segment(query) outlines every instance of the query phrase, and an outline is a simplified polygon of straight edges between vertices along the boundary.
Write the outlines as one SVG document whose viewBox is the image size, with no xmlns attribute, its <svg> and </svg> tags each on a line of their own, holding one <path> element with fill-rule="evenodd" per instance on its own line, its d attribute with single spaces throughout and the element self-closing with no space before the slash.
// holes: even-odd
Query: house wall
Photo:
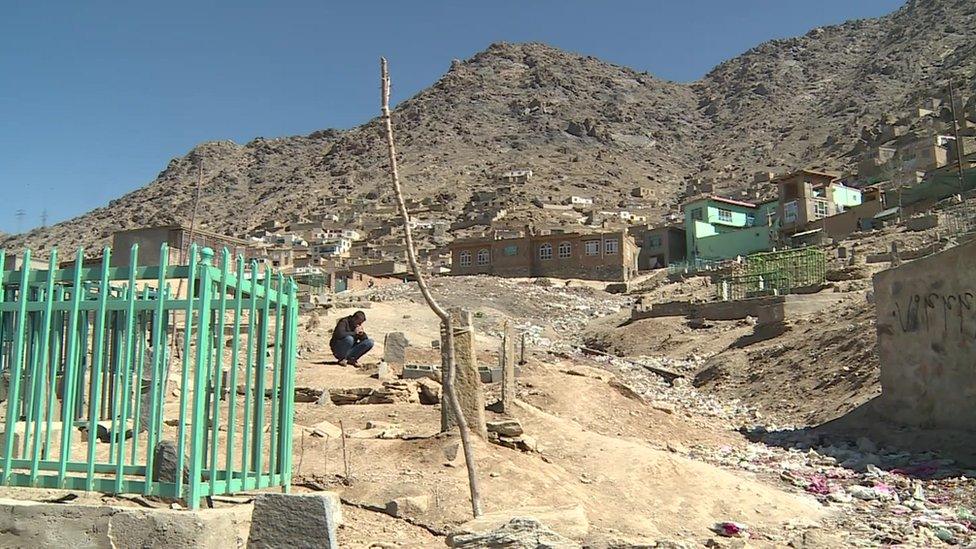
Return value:
<svg viewBox="0 0 976 549">
<path fill-rule="evenodd" d="M 833 203 L 847 208 L 854 207 L 862 203 L 862 195 L 861 190 L 836 184 L 830 185 L 830 191 Z"/>
<path fill-rule="evenodd" d="M 696 243 L 697 249 L 696 257 L 702 259 L 726 259 L 761 251 L 766 251 L 772 248 L 772 237 L 770 229 L 764 226 L 747 228 L 697 239 Z"/>
<path fill-rule="evenodd" d="M 878 345 L 881 367 L 882 394 L 877 409 L 894 421 L 928 428 L 937 427 L 973 430 L 976 423 L 976 368 L 976 286 L 976 241 L 971 241 L 936 254 L 876 274 L 873 281 L 876 302 Z"/>
<path fill-rule="evenodd" d="M 757 208 L 748 206 L 724 202 L 711 199 L 705 199 L 689 203 L 684 206 L 685 222 L 685 248 L 687 257 L 702 257 L 700 240 L 720 234 L 736 232 L 757 223 Z M 719 219 L 719 209 L 730 211 L 730 216 L 723 220 Z M 700 208 L 702 212 L 702 220 L 693 219 L 694 211 Z M 729 242 L 736 241 L 737 237 L 730 237 Z"/>
<path fill-rule="evenodd" d="M 804 229 L 811 230 L 818 228 L 822 228 L 825 236 L 837 239 L 846 237 L 851 234 L 860 230 L 860 223 L 862 219 L 871 219 L 876 214 L 883 210 L 883 203 L 879 200 L 871 200 L 832 216 L 811 222 Z"/>
<path fill-rule="evenodd" d="M 514 239 L 470 241 L 451 244 L 452 274 L 463 275 L 488 274 L 507 277 L 545 277 L 590 279 L 614 281 L 627 279 L 637 272 L 637 248 L 633 238 L 621 233 L 608 233 L 588 235 L 568 234 L 535 235 Z M 599 254 L 589 256 L 585 252 L 586 241 L 599 241 Z M 480 250 L 489 250 L 489 264 L 479 265 L 476 256 Z M 547 244 L 552 247 L 552 259 L 542 259 L 540 249 Z M 559 244 L 567 243 L 570 247 L 569 257 L 559 257 Z M 606 240 L 616 241 L 617 253 L 606 254 Z M 461 266 L 461 254 L 465 252 L 471 253 L 471 265 Z M 512 256 L 505 252 L 513 247 Z"/>
<path fill-rule="evenodd" d="M 639 253 L 638 266 L 642 270 L 665 267 L 673 262 L 684 261 L 686 257 L 685 231 L 675 227 L 661 227 L 654 229 L 650 229 L 644 232 Z"/>
</svg>

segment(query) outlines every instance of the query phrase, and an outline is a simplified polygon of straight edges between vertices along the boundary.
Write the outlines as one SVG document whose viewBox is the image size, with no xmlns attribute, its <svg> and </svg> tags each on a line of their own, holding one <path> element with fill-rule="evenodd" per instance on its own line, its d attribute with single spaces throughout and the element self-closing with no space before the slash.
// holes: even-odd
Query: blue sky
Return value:
<svg viewBox="0 0 976 549">
<path fill-rule="evenodd" d="M 404 2 L 252 1 L 141 2 L 4 0 L 0 12 L 0 231 L 15 232 L 39 225 L 45 210 L 51 223 L 74 217 L 152 181 L 172 157 L 181 156 L 199 142 L 221 139 L 245 142 L 254 138 L 302 134 L 329 127 L 348 128 L 368 120 L 378 112 L 378 56 L 390 58 L 396 102 L 428 86 L 447 70 L 453 58 L 466 58 L 497 41 L 539 41 L 679 81 L 694 81 L 716 64 L 766 40 L 802 34 L 814 27 L 885 14 L 899 7 L 903 0 L 721 0 L 639 1 L 520 0 Z M 15 212 L 25 211 L 21 224 Z"/>
</svg>

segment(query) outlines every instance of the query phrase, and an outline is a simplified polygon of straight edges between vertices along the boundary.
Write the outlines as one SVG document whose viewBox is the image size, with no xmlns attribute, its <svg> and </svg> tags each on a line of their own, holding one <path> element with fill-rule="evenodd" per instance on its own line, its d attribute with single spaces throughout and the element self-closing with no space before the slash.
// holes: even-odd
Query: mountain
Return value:
<svg viewBox="0 0 976 549">
<path fill-rule="evenodd" d="M 815 29 L 801 37 L 766 42 L 716 67 L 698 82 L 682 84 L 541 44 L 494 44 L 470 59 L 452 62 L 446 74 L 430 87 L 398 105 L 393 114 L 404 183 L 411 197 L 434 197 L 447 204 L 446 216 L 458 216 L 473 191 L 495 186 L 494 174 L 515 167 L 531 167 L 535 176 L 521 191 L 514 218 L 542 215 L 535 203 L 575 194 L 589 196 L 608 208 L 618 206 L 634 186 L 652 188 L 645 207 L 654 215 L 673 207 L 690 177 L 715 177 L 722 192 L 743 188 L 754 171 L 813 167 L 844 170 L 855 165 L 861 153 L 873 145 L 871 129 L 930 97 L 943 97 L 946 74 L 968 84 L 964 94 L 973 99 L 976 68 L 976 4 L 970 0 L 912 0 L 889 16 Z M 324 130 L 305 136 L 254 140 L 244 145 L 223 141 L 206 143 L 171 161 L 152 183 L 77 218 L 25 234 L 0 237 L 0 246 L 17 249 L 27 244 L 39 252 L 56 245 L 64 249 L 105 244 L 114 230 L 189 220 L 200 165 L 204 173 L 198 220 L 204 228 L 238 235 L 270 219 L 288 220 L 336 210 L 335 196 L 389 197 L 385 147 L 378 118 L 350 130 Z"/>
</svg>

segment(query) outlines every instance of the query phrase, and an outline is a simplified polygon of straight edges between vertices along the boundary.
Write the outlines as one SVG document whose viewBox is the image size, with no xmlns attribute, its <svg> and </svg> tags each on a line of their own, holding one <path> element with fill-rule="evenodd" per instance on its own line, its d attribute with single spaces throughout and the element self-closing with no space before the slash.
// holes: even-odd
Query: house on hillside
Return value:
<svg viewBox="0 0 976 549">
<path fill-rule="evenodd" d="M 187 253 L 192 242 L 200 248 L 210 247 L 219 255 L 225 247 L 233 257 L 241 255 L 248 259 L 259 257 L 263 255 L 254 242 L 216 233 L 198 228 L 191 231 L 189 227 L 184 225 L 166 225 L 168 226 L 146 227 L 114 232 L 112 239 L 112 248 L 116 251 L 111 258 L 111 266 L 116 267 L 129 266 L 129 250 L 134 243 L 139 245 L 139 263 L 143 265 L 158 265 L 160 261 L 160 248 L 162 243 L 167 243 L 169 248 L 169 264 L 174 265 L 188 262 Z"/>
<path fill-rule="evenodd" d="M 773 183 L 778 186 L 778 214 L 780 235 L 787 241 L 791 236 L 818 228 L 810 226 L 817 221 L 837 215 L 862 204 L 862 190 L 840 184 L 836 175 L 812 170 L 800 170 L 774 179 Z M 849 233 L 856 229 L 856 221 Z M 865 212 L 865 216 L 870 217 L 876 211 L 869 214 Z"/>
<path fill-rule="evenodd" d="M 452 261 L 452 275 L 486 274 L 504 277 L 538 277 L 571 278 L 612 281 L 628 281 L 638 270 L 638 250 L 635 240 L 624 231 L 585 233 L 567 233 L 554 231 L 549 234 L 537 234 L 527 230 L 521 237 L 504 239 L 482 238 L 455 240 L 450 246 Z"/>
<path fill-rule="evenodd" d="M 639 269 L 648 270 L 666 267 L 673 263 L 686 261 L 687 246 L 685 228 L 679 224 L 645 229 L 641 234 L 641 243 L 638 261 Z"/>
<path fill-rule="evenodd" d="M 689 260 L 719 260 L 771 249 L 775 237 L 776 201 L 765 202 L 759 205 L 715 196 L 705 196 L 690 200 L 683 205 L 685 218 L 684 227 L 686 243 L 686 255 Z"/>
</svg>

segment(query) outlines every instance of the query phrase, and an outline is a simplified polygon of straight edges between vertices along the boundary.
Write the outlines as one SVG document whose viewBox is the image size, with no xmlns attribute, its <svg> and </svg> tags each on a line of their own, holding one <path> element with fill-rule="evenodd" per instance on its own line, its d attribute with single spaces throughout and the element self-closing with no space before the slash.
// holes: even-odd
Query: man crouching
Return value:
<svg viewBox="0 0 976 549">
<path fill-rule="evenodd" d="M 357 311 L 351 315 L 339 319 L 333 332 L 330 345 L 333 354 L 338 361 L 339 365 L 348 365 L 357 366 L 360 358 L 372 349 L 374 342 L 368 337 L 363 328 L 366 318 L 365 314 L 361 311 Z"/>
</svg>

